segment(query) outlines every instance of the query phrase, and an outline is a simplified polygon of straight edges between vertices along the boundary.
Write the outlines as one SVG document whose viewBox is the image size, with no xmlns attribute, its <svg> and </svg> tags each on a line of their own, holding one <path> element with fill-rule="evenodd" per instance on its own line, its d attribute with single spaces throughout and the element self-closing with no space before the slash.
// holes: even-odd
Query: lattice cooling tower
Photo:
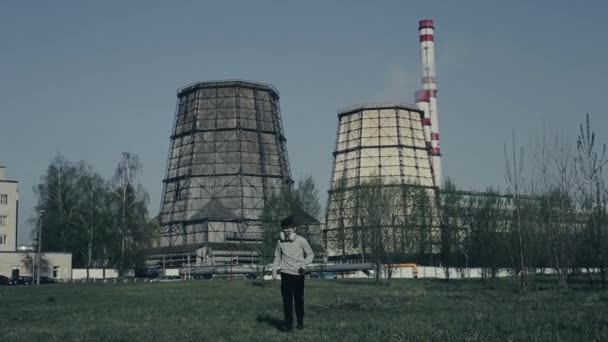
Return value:
<svg viewBox="0 0 608 342">
<path fill-rule="evenodd" d="M 279 94 L 275 88 L 265 84 L 237 80 L 195 83 L 178 91 L 178 102 L 167 166 L 160 212 L 161 234 L 161 246 L 169 246 L 211 242 L 253 241 L 260 238 L 260 216 L 265 200 L 273 191 L 292 183 L 279 106 Z"/>
<path fill-rule="evenodd" d="M 435 185 L 431 161 L 423 127 L 423 111 L 412 105 L 396 103 L 382 103 L 361 105 L 343 110 L 338 113 L 339 122 L 334 154 L 334 162 L 327 206 L 325 239 L 330 254 L 336 254 L 332 245 L 332 233 L 338 228 L 353 229 L 357 224 L 357 214 L 361 209 L 357 207 L 356 190 L 373 177 L 381 177 L 383 184 L 410 185 L 428 189 L 429 196 L 432 196 Z"/>
</svg>

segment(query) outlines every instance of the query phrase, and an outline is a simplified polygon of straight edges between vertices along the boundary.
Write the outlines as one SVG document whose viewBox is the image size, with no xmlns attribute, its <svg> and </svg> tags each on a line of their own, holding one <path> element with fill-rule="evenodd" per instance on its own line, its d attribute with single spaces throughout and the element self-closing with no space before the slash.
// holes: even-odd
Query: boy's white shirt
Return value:
<svg viewBox="0 0 608 342">
<path fill-rule="evenodd" d="M 278 240 L 275 251 L 275 256 L 272 270 L 274 275 L 279 270 L 283 273 L 298 275 L 301 268 L 305 269 L 307 265 L 311 263 L 314 257 L 314 254 L 307 240 L 303 237 L 296 234 L 294 241 L 286 240 Z"/>
</svg>

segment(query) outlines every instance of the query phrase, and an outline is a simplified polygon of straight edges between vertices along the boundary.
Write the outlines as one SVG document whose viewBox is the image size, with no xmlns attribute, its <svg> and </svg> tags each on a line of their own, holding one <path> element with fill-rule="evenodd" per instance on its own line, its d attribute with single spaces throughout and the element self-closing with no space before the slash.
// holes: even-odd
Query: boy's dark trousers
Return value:
<svg viewBox="0 0 608 342">
<path fill-rule="evenodd" d="M 293 304 L 295 301 L 295 308 L 298 325 L 303 325 L 304 315 L 304 275 L 294 275 L 285 273 L 281 273 L 281 291 L 283 302 L 285 324 L 287 328 L 291 328 L 293 324 Z"/>
</svg>

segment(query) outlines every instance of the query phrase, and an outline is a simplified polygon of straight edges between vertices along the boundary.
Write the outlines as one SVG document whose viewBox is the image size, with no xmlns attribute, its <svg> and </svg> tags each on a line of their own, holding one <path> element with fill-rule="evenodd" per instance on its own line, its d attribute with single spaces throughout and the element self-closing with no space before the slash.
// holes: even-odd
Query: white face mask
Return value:
<svg viewBox="0 0 608 342">
<path fill-rule="evenodd" d="M 281 232 L 280 235 L 280 239 L 283 241 L 294 241 L 296 236 L 296 233 L 294 232 L 292 232 L 288 234 L 284 233 L 286 232 Z"/>
</svg>

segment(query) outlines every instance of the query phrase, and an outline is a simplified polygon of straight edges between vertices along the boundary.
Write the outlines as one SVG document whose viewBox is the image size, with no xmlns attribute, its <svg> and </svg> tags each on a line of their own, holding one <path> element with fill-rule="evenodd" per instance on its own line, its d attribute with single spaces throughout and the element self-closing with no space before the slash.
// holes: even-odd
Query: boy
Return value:
<svg viewBox="0 0 608 342">
<path fill-rule="evenodd" d="M 296 234 L 297 225 L 293 216 L 289 216 L 281 221 L 281 227 L 282 231 L 276 247 L 272 273 L 273 273 L 273 279 L 277 280 L 277 271 L 280 270 L 281 280 L 281 292 L 283 301 L 285 330 L 290 332 L 293 328 L 293 303 L 295 303 L 295 307 L 297 322 L 297 329 L 304 329 L 304 275 L 306 266 L 312 262 L 314 255 L 312 250 L 307 240 L 303 237 Z"/>
</svg>

